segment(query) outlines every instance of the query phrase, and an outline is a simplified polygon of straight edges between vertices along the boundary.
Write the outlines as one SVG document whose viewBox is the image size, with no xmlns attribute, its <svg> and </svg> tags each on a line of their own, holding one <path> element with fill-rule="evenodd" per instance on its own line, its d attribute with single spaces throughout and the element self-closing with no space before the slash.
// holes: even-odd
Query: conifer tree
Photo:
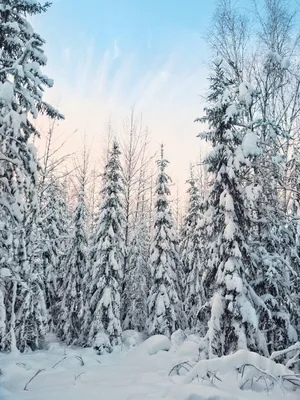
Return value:
<svg viewBox="0 0 300 400">
<path fill-rule="evenodd" d="M 22 350 L 28 347 L 38 348 L 43 340 L 35 340 L 41 334 L 37 331 L 39 324 L 39 316 L 33 310 L 39 290 L 33 290 L 32 287 L 39 287 L 40 271 L 27 270 L 23 263 L 27 256 L 33 257 L 27 243 L 23 246 L 24 241 L 23 236 L 25 230 L 28 234 L 27 240 L 35 229 L 36 222 L 31 202 L 35 197 L 35 191 L 37 183 L 37 160 L 34 146 L 28 142 L 38 133 L 31 122 L 31 117 L 36 118 L 40 114 L 46 114 L 51 118 L 61 118 L 57 111 L 43 100 L 43 91 L 45 87 L 51 87 L 54 83 L 40 71 L 46 63 L 46 57 L 43 50 L 44 41 L 33 29 L 29 22 L 27 17 L 46 12 L 50 4 L 41 5 L 40 3 L 27 0 L 0 0 L 0 44 L 1 48 L 0 65 L 0 141 L 1 145 L 0 166 L 0 233 L 1 267 L 11 271 L 0 283 L 4 289 L 4 302 L 5 311 L 1 311 L 6 321 L 2 320 L 2 325 L 0 341 L 2 349 L 8 350 L 18 348 Z M 27 329 L 25 334 L 20 344 L 21 336 L 17 332 L 18 321 L 22 321 L 23 326 L 32 327 Z M 25 248 L 23 256 L 19 258 L 19 248 Z M 25 303 L 33 305 L 28 308 L 24 308 Z"/>
<path fill-rule="evenodd" d="M 170 178 L 165 172 L 168 162 L 164 157 L 162 145 L 161 150 L 161 158 L 158 162 L 159 172 L 156 184 L 156 193 L 157 197 L 155 206 L 156 214 L 153 239 L 150 252 L 150 264 L 152 280 L 153 281 L 148 299 L 148 312 L 147 327 L 149 335 L 158 334 L 163 334 L 169 336 L 178 328 L 185 328 L 185 319 L 182 311 L 181 284 L 183 278 L 183 274 L 178 249 L 178 240 L 176 236 L 170 205 L 168 197 L 170 195 L 169 184 Z"/>
<path fill-rule="evenodd" d="M 23 229 L 19 232 L 18 239 L 14 242 L 13 279 L 10 283 L 11 297 L 11 302 L 8 310 L 10 317 L 9 340 L 10 338 L 10 351 L 21 350 L 19 351 L 34 350 L 44 347 L 45 341 L 45 334 L 47 330 L 47 319 L 44 295 L 42 260 L 40 247 L 41 241 L 41 232 L 38 223 L 39 210 L 36 196 L 30 198 L 29 204 L 24 215 L 24 222 Z"/>
<path fill-rule="evenodd" d="M 285 1 L 277 0 L 273 2 L 265 2 L 265 13 L 260 30 L 265 48 L 262 54 L 261 69 L 255 76 L 256 83 L 259 89 L 257 118 L 259 122 L 256 130 L 258 134 L 258 141 L 261 153 L 257 160 L 253 169 L 252 182 L 259 193 L 255 200 L 253 213 L 254 219 L 251 232 L 252 252 L 257 271 L 252 284 L 257 293 L 265 302 L 268 308 L 268 316 L 264 310 L 260 310 L 261 329 L 265 332 L 269 353 L 286 348 L 298 340 L 295 317 L 297 312 L 296 298 L 293 294 L 293 287 L 296 280 L 296 271 L 298 263 L 295 258 L 296 232 L 290 225 L 290 218 L 287 214 L 288 185 L 296 185 L 293 168 L 297 165 L 290 159 L 293 130 L 298 131 L 297 123 L 299 112 L 297 101 L 297 89 L 293 82 L 293 75 L 287 66 L 290 62 L 287 56 L 292 49 L 292 28 L 294 15 L 286 7 Z M 290 107 L 285 107 L 284 104 L 294 104 Z M 278 36 L 274 36 L 274 31 L 278 32 Z"/>
<path fill-rule="evenodd" d="M 123 199 L 122 172 L 120 162 L 120 152 L 118 143 L 114 141 L 105 170 L 103 179 L 104 183 L 102 193 L 102 202 L 100 210 L 97 229 L 93 239 L 91 254 L 91 264 L 93 275 L 92 274 L 90 305 L 90 324 L 86 324 L 89 328 L 89 343 L 101 353 L 105 350 L 111 351 L 113 346 L 120 344 L 121 331 L 120 316 L 120 293 L 123 276 L 124 248 L 124 222 Z"/>
<path fill-rule="evenodd" d="M 262 123 L 257 128 L 261 153 L 256 160 L 251 178 L 252 184 L 256 189 L 257 194 L 252 202 L 252 208 L 253 220 L 251 228 L 251 242 L 252 256 L 256 272 L 253 278 L 252 285 L 256 292 L 265 303 L 268 310 L 260 309 L 259 313 L 260 327 L 265 333 L 269 353 L 287 348 L 298 340 L 295 317 L 297 312 L 296 298 L 293 294 L 293 287 L 296 280 L 298 262 L 295 249 L 297 239 L 295 226 L 290 226 L 288 217 L 284 208 L 280 186 L 283 181 L 284 159 L 280 154 L 278 147 L 278 143 L 286 134 L 280 123 L 274 123 L 272 116 L 276 112 L 269 110 L 262 118 Z"/>
<path fill-rule="evenodd" d="M 203 206 L 203 199 L 201 199 L 200 193 L 193 176 L 193 172 L 191 167 L 191 176 L 188 182 L 190 186 L 188 190 L 189 198 L 189 204 L 187 214 L 184 220 L 184 226 L 182 238 L 181 252 L 182 262 L 185 274 L 185 285 L 184 308 L 186 314 L 189 329 L 194 330 L 198 332 L 203 330 L 202 324 L 199 320 L 199 312 L 204 300 L 204 290 L 202 284 L 203 268 L 204 270 L 206 261 L 204 255 L 203 230 L 202 224 Z"/>
<path fill-rule="evenodd" d="M 298 136 L 299 100 L 299 85 L 294 82 L 298 66 L 294 61 L 295 45 L 298 41 L 298 33 L 294 30 L 295 14 L 284 0 L 265 1 L 262 10 L 255 8 L 258 25 L 258 33 L 255 44 L 258 49 L 254 60 L 247 44 L 249 38 L 254 37 L 249 30 L 248 18 L 233 6 L 231 2 L 221 0 L 217 8 L 209 41 L 213 48 L 224 60 L 223 66 L 229 76 L 235 80 L 235 92 L 239 94 L 238 103 L 241 107 L 236 128 L 242 135 L 246 133 L 245 139 L 251 139 L 251 134 L 247 136 L 247 130 L 255 133 L 255 140 L 246 140 L 248 149 L 252 147 L 260 148 L 254 157 L 248 153 L 248 171 L 240 170 L 240 186 L 245 195 L 246 208 L 251 213 L 251 220 L 248 225 L 247 241 L 250 246 L 251 262 L 254 268 L 247 274 L 248 281 L 258 296 L 261 306 L 257 310 L 257 314 L 259 330 L 264 332 L 265 340 L 268 343 L 265 354 L 286 347 L 297 339 L 294 325 L 296 305 L 292 291 L 295 280 L 296 253 L 292 250 L 295 246 L 295 236 L 292 229 L 288 229 L 290 218 L 286 214 L 292 186 L 289 186 L 292 148 Z M 254 91 L 248 83 L 244 82 L 245 76 L 256 86 Z"/>
<path fill-rule="evenodd" d="M 259 222 L 253 225 L 251 239 L 252 256 L 255 266 L 256 274 L 253 278 L 252 285 L 256 292 L 264 302 L 268 310 L 268 314 L 265 309 L 260 309 L 258 315 L 260 322 L 260 328 L 264 331 L 268 345 L 268 350 L 270 354 L 274 351 L 282 350 L 297 342 L 298 338 L 296 327 L 297 322 L 294 320 L 297 314 L 297 309 L 296 300 L 293 295 L 293 284 L 297 281 L 296 277 L 297 275 L 296 270 L 298 263 L 296 253 L 292 254 L 295 247 L 295 231 L 289 228 L 286 217 L 281 208 L 280 202 L 276 194 L 276 181 L 272 175 L 268 175 L 268 179 L 264 176 L 260 175 L 261 181 L 259 196 L 256 203 L 260 211 L 260 218 Z M 266 153 L 264 153 L 264 159 L 266 160 Z"/>
<path fill-rule="evenodd" d="M 210 308 L 210 318 L 208 322 L 208 329 L 203 346 L 205 357 L 212 357 L 225 355 L 242 348 L 267 354 L 266 343 L 262 333 L 259 329 L 259 323 L 256 310 L 258 306 L 265 307 L 264 303 L 256 294 L 248 282 L 255 274 L 248 243 L 248 234 L 250 226 L 250 220 L 248 211 L 245 205 L 246 194 L 242 184 L 246 168 L 251 165 L 251 158 L 259 153 L 255 132 L 249 128 L 245 131 L 238 129 L 238 117 L 242 114 L 241 93 L 248 103 L 252 103 L 252 93 L 249 87 L 241 87 L 237 88 L 237 84 L 226 77 L 221 60 L 215 60 L 214 74 L 211 78 L 210 91 L 208 98 L 208 105 L 205 111 L 206 115 L 199 121 L 209 124 L 209 130 L 200 136 L 210 142 L 213 148 L 211 153 L 207 157 L 208 172 L 212 174 L 212 182 L 207 201 L 207 209 L 205 213 L 205 221 L 207 236 L 207 270 L 203 277 L 203 283 Z M 239 94 L 238 100 L 235 94 Z"/>
<path fill-rule="evenodd" d="M 74 232 L 68 254 L 65 260 L 64 274 L 63 281 L 58 294 L 60 299 L 57 332 L 59 337 L 68 344 L 80 343 L 82 335 L 82 329 L 84 321 L 84 300 L 83 295 L 85 291 L 83 283 L 85 275 L 89 265 L 88 252 L 88 241 L 85 229 L 86 208 L 85 203 L 85 185 L 82 183 L 78 197 L 78 201 L 74 215 Z"/>
<path fill-rule="evenodd" d="M 20 287 L 16 294 L 16 303 L 18 311 L 16 315 L 15 324 L 16 335 L 15 336 L 17 348 L 22 351 L 39 349 L 45 347 L 45 335 L 48 329 L 47 322 L 47 313 L 45 299 L 43 261 L 43 253 L 41 245 L 43 244 L 43 237 L 39 222 L 39 211 L 37 199 L 32 198 L 31 201 L 30 213 L 25 220 L 25 228 L 23 233 L 20 237 L 18 259 L 18 267 L 15 269 L 19 271 L 22 281 L 26 284 L 26 288 Z"/>
<path fill-rule="evenodd" d="M 134 236 L 129 248 L 128 261 L 128 271 L 125 277 L 126 283 L 125 287 L 126 291 L 122 293 L 122 301 L 126 303 L 126 313 L 123 325 L 123 329 L 133 329 L 141 332 L 145 330 L 145 326 L 147 317 L 147 298 L 149 291 L 150 278 L 149 261 L 150 238 L 149 231 L 149 225 L 145 213 L 140 216 L 141 221 L 136 221 L 137 225 Z"/>
<path fill-rule="evenodd" d="M 66 204 L 64 191 L 60 182 L 56 181 L 55 177 L 51 177 L 50 182 L 46 182 L 48 186 L 44 193 L 44 200 L 42 205 L 43 215 L 40 219 L 40 223 L 42 238 L 41 248 L 43 268 L 44 278 L 45 299 L 48 317 L 48 327 L 50 331 L 54 332 L 57 321 L 57 308 L 58 296 L 62 283 L 65 279 L 65 272 L 62 267 L 65 266 L 67 251 L 70 245 L 70 216 Z"/>
</svg>

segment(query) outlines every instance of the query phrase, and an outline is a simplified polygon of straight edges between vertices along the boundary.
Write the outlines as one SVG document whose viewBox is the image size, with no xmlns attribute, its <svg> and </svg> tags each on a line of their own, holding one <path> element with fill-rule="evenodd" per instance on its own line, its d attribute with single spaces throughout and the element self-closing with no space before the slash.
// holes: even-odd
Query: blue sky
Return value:
<svg viewBox="0 0 300 400">
<path fill-rule="evenodd" d="M 138 51 L 145 56 L 145 61 L 150 60 L 152 56 L 163 55 L 178 45 L 178 38 L 182 44 L 186 44 L 185 39 L 191 33 L 200 36 L 205 25 L 207 25 L 214 8 L 214 1 L 196 0 L 178 1 L 164 0 L 87 0 L 81 1 L 75 0 L 54 0 L 51 9 L 43 18 L 43 31 L 46 37 L 51 37 L 52 44 L 65 47 L 78 41 L 80 46 L 86 41 L 93 39 L 97 46 L 97 50 L 103 51 L 108 44 L 116 40 L 125 51 Z"/>
<path fill-rule="evenodd" d="M 49 60 L 46 72 L 55 82 L 55 86 L 47 95 L 47 99 L 59 107 L 66 117 L 66 121 L 60 124 L 60 130 L 66 134 L 79 130 L 66 151 L 79 151 L 82 141 L 79 136 L 86 132 L 92 147 L 97 149 L 95 156 L 99 153 L 107 121 L 110 117 L 117 133 L 121 128 L 122 122 L 129 114 L 131 107 L 135 107 L 138 113 L 143 113 L 143 120 L 152 133 L 152 150 L 159 148 L 159 143 L 164 142 L 166 147 L 166 155 L 170 161 L 170 171 L 175 181 L 184 182 L 188 176 L 189 163 L 198 156 L 201 141 L 195 137 L 200 129 L 193 121 L 201 113 L 202 107 L 200 96 L 206 86 L 207 70 L 205 64 L 209 58 L 202 37 L 211 19 L 214 7 L 214 1 L 204 0 L 106 0 L 54 0 L 51 8 L 46 14 L 36 17 L 33 22 L 34 28 L 46 39 L 46 52 Z"/>
<path fill-rule="evenodd" d="M 178 63 L 191 63 L 191 68 L 197 63 L 202 63 L 204 42 L 201 38 L 210 19 L 214 8 L 214 1 L 189 0 L 185 1 L 157 0 L 86 0 L 82 1 L 74 0 L 54 0 L 50 10 L 36 21 L 39 32 L 46 38 L 50 67 L 59 69 L 65 51 L 72 51 L 71 60 L 74 66 L 78 66 L 83 57 L 82 50 L 93 47 L 93 58 L 91 67 L 97 68 L 96 64 L 107 49 L 114 48 L 115 56 L 130 55 L 135 56 L 135 62 L 132 73 L 136 78 L 165 61 L 170 54 L 177 54 L 181 59 Z M 117 61 L 109 72 L 113 74 L 118 65 Z M 75 77 L 76 67 L 71 72 L 70 80 Z"/>
<path fill-rule="evenodd" d="M 204 147 L 196 136 L 202 128 L 193 121 L 202 114 L 204 104 L 203 99 L 207 85 L 209 53 L 202 38 L 210 24 L 216 4 L 213 0 L 53 0 L 53 5 L 47 13 L 34 18 L 33 23 L 34 27 L 46 40 L 45 50 L 48 57 L 47 74 L 54 79 L 55 87 L 46 93 L 46 99 L 59 108 L 66 118 L 57 129 L 58 134 L 69 137 L 71 132 L 77 132 L 64 148 L 65 153 L 79 152 L 82 147 L 82 138 L 85 133 L 97 163 L 105 135 L 105 127 L 110 118 L 117 135 L 121 130 L 124 119 L 129 116 L 131 108 L 135 107 L 136 113 L 142 113 L 144 124 L 148 126 L 152 137 L 152 151 L 157 150 L 163 141 L 166 155 L 170 162 L 170 174 L 182 189 L 189 172 L 189 164 L 198 158 L 200 147 Z M 250 0 L 232 0 L 242 8 L 250 9 Z"/>
</svg>

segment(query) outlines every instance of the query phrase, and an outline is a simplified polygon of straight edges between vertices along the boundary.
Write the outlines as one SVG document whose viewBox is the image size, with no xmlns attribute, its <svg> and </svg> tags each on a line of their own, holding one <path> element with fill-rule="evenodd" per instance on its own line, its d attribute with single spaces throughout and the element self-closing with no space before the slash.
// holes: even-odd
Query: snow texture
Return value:
<svg viewBox="0 0 300 400">
<path fill-rule="evenodd" d="M 231 369 L 245 361 L 245 353 L 241 352 L 227 358 L 213 360 L 200 364 L 193 370 L 185 376 L 169 376 L 170 369 L 179 362 L 180 353 L 187 342 L 184 342 L 177 352 L 160 351 L 150 356 L 145 350 L 145 346 L 149 348 L 163 349 L 162 343 L 169 343 L 168 339 L 154 337 L 151 346 L 148 340 L 133 350 L 116 352 L 98 357 L 92 349 L 83 349 L 63 347 L 54 341 L 50 343 L 48 351 L 39 351 L 22 354 L 2 354 L 1 359 L 2 375 L 0 379 L 0 398 L 4 400 L 63 400 L 67 399 L 78 400 L 90 400 L 94 399 L 113 400 L 265 400 L 269 399 L 278 400 L 283 399 L 283 392 L 278 388 L 274 388 L 268 393 L 264 391 L 260 393 L 248 390 L 239 390 L 236 374 Z M 217 370 L 224 372 L 222 382 L 216 380 L 214 384 L 210 384 L 206 381 L 196 380 L 186 385 L 183 380 L 190 381 L 196 373 L 202 373 L 213 366 Z M 284 396 L 285 400 L 299 400 L 299 391 L 293 393 L 286 391 Z M 24 390 L 25 385 L 39 370 L 43 370 L 27 385 L 27 391 Z M 137 352 L 139 356 L 138 360 L 132 356 L 132 352 Z M 271 371 L 277 372 L 276 365 Z"/>
</svg>

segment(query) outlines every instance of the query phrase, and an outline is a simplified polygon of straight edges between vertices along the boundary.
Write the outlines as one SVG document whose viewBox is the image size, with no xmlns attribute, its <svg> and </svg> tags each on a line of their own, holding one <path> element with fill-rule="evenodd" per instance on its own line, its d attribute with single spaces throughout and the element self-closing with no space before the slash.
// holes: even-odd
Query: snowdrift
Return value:
<svg viewBox="0 0 300 400">
<path fill-rule="evenodd" d="M 92 400 L 100 398 L 105 400 L 268 400 L 272 394 L 272 400 L 281 400 L 283 396 L 287 400 L 299 400 L 300 392 L 297 388 L 298 376 L 285 366 L 278 364 L 274 361 L 247 351 L 240 351 L 230 356 L 209 360 L 195 361 L 198 357 L 199 338 L 195 336 L 184 336 L 180 331 L 170 339 L 162 335 L 156 335 L 141 342 L 141 335 L 134 331 L 126 331 L 122 337 L 123 347 L 119 346 L 110 354 L 99 355 L 91 348 L 84 349 L 64 346 L 53 342 L 47 351 L 39 351 L 20 354 L 2 354 L 0 360 L 1 367 L 3 374 L 0 378 L 0 400 L 64 400 L 68 398 L 75 400 Z M 173 369 L 174 365 L 184 365 L 185 368 Z"/>
</svg>

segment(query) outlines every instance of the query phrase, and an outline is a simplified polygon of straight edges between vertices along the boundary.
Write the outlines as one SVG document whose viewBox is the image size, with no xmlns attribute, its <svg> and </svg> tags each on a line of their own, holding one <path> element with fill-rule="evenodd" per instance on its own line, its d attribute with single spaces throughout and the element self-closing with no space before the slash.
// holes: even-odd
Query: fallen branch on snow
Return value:
<svg viewBox="0 0 300 400">
<path fill-rule="evenodd" d="M 183 369 L 189 372 L 193 367 L 188 361 L 184 361 L 174 366 L 169 373 L 169 376 L 171 376 L 175 374 L 180 375 L 180 370 Z"/>
<path fill-rule="evenodd" d="M 86 374 L 86 372 L 82 372 L 76 375 L 74 375 L 74 381 L 78 381 L 81 375 L 82 376 L 84 374 Z"/>
<path fill-rule="evenodd" d="M 27 391 L 28 391 L 28 386 L 34 378 L 42 372 L 46 370 L 44 369 L 39 369 L 36 373 L 25 385 L 24 389 L 22 390 Z"/>
<path fill-rule="evenodd" d="M 66 355 L 60 360 L 55 364 L 52 366 L 52 370 L 53 369 L 58 365 L 63 362 L 67 357 L 68 359 L 68 356 L 72 356 L 74 355 L 72 354 L 70 355 Z M 85 364 L 82 357 L 78 355 L 73 356 L 80 362 L 80 366 L 84 366 Z"/>
<path fill-rule="evenodd" d="M 81 366 L 84 366 L 84 362 L 82 357 L 77 355 L 74 357 L 79 361 Z"/>
<path fill-rule="evenodd" d="M 65 356 L 55 364 L 52 366 L 52 370 L 53 369 L 64 360 L 65 360 L 67 356 Z"/>
<path fill-rule="evenodd" d="M 283 393 L 284 393 L 284 388 L 283 388 L 281 383 L 278 378 L 277 378 L 271 374 L 251 364 L 244 364 L 240 369 L 241 377 L 244 378 L 244 382 L 241 384 L 240 389 L 244 388 L 248 382 L 251 382 L 251 389 L 253 388 L 253 384 L 255 377 L 257 382 L 261 379 L 265 380 L 264 381 L 267 392 L 269 393 L 269 389 L 273 387 L 275 382 L 279 385 Z M 259 373 L 254 374 L 251 370 L 250 372 L 250 377 L 246 376 L 246 379 L 245 376 L 245 371 L 246 367 L 249 367 L 253 369 Z M 269 387 L 267 381 L 269 380 L 271 383 L 271 387 Z"/>
<path fill-rule="evenodd" d="M 188 361 L 184 361 L 174 366 L 169 373 L 169 376 L 179 375 L 183 375 L 187 372 L 188 372 L 193 368 L 195 364 L 193 365 L 191 365 Z M 221 378 L 219 378 L 215 372 L 209 371 L 205 377 L 202 377 L 203 380 L 207 380 L 213 385 L 214 385 L 214 381 L 215 379 L 221 382 L 222 382 Z M 181 372 L 183 369 L 183 374 L 181 374 Z"/>
</svg>

